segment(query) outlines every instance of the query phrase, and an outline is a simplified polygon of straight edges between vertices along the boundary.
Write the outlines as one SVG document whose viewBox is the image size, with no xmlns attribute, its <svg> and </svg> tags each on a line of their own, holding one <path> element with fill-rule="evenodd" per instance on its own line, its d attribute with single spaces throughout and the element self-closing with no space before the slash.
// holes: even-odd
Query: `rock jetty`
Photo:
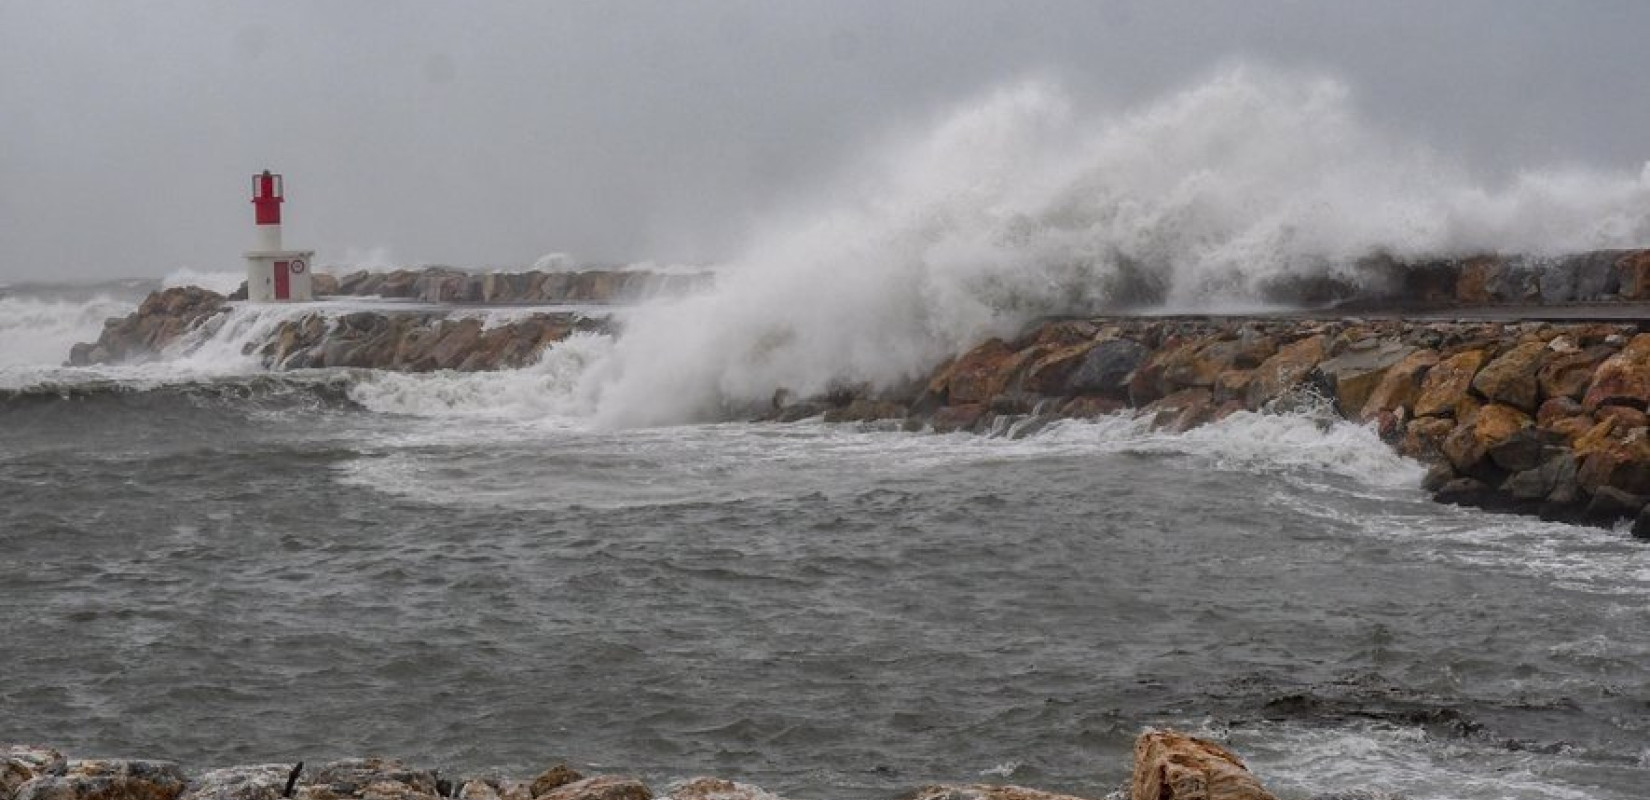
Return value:
<svg viewBox="0 0 1650 800">
<path fill-rule="evenodd" d="M 469 303 L 495 305 L 526 304 L 601 304 L 636 301 L 658 296 L 686 294 L 708 288 L 714 280 L 711 272 L 663 273 L 645 270 L 588 270 L 572 272 L 542 271 L 476 273 L 444 267 L 382 271 L 358 271 L 340 276 L 317 272 L 313 278 L 313 292 L 317 298 L 347 296 L 415 300 L 430 303 Z M 228 299 L 243 300 L 247 298 L 244 285 Z"/>
<path fill-rule="evenodd" d="M 399 760 L 380 758 L 345 759 L 307 770 L 303 763 L 236 766 L 190 775 L 173 762 L 146 760 L 71 760 L 48 747 L 0 746 L 0 800 L 350 800 L 747 800 L 784 800 L 758 787 L 709 776 L 676 782 L 659 795 L 644 781 L 620 775 L 586 775 L 561 763 L 530 779 L 515 779 L 489 775 L 448 778 L 441 771 L 412 767 Z M 1235 754 L 1214 742 L 1171 731 L 1148 730 L 1136 742 L 1130 783 L 1106 797 L 1131 800 L 1276 800 Z M 985 784 L 931 784 L 901 794 L 898 800 L 1083 800 L 1074 796 L 1009 785 Z M 1372 798 L 1390 796 L 1363 792 L 1354 796 Z M 1319 795 L 1323 800 L 1350 795 Z"/>
<path fill-rule="evenodd" d="M 1179 433 L 1241 412 L 1279 413 L 1313 409 L 1372 426 L 1399 452 L 1430 465 L 1425 487 L 1440 501 L 1605 525 L 1632 518 L 1636 534 L 1650 537 L 1650 421 L 1650 335 L 1637 323 L 1494 322 L 1284 318 L 1100 318 L 1044 322 L 1012 340 L 992 338 L 935 369 L 923 382 L 894 390 L 848 387 L 819 398 L 795 399 L 781 390 L 764 418 L 791 421 L 821 415 L 830 422 L 901 420 L 907 428 L 1017 436 L 1032 433 L 1054 420 L 1133 412 L 1158 428 Z"/>
</svg>

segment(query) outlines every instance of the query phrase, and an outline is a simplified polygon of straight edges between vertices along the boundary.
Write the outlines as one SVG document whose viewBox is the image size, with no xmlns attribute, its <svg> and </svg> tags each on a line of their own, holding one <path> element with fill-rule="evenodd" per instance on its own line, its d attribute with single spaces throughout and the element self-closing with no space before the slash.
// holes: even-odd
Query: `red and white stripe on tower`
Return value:
<svg viewBox="0 0 1650 800">
<path fill-rule="evenodd" d="M 252 202 L 255 208 L 255 217 L 257 234 L 257 249 L 268 252 L 279 251 L 281 247 L 281 205 L 284 201 L 284 190 L 282 176 L 265 169 L 261 174 L 253 176 L 253 191 Z"/>
</svg>

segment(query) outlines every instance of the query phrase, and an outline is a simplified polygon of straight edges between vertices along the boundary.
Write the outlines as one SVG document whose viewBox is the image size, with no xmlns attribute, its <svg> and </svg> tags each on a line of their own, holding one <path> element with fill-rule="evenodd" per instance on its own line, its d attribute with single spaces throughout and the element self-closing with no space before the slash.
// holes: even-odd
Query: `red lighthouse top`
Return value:
<svg viewBox="0 0 1650 800">
<path fill-rule="evenodd" d="M 281 224 L 280 213 L 280 205 L 284 200 L 284 189 L 281 175 L 265 170 L 260 174 L 253 176 L 253 193 L 252 202 L 255 207 L 256 223 L 260 225 L 277 225 Z"/>
</svg>

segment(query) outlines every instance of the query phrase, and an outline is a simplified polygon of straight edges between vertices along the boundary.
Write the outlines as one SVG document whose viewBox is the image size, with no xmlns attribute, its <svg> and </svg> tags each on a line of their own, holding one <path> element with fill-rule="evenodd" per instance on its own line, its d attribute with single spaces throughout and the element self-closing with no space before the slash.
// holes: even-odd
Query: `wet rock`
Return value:
<svg viewBox="0 0 1650 800">
<path fill-rule="evenodd" d="M 1606 487 L 1637 495 L 1650 494 L 1650 441 L 1645 436 L 1635 434 L 1624 440 L 1611 439 L 1601 442 L 1585 455 L 1578 472 L 1578 481 L 1582 488 L 1596 497 Z"/>
<path fill-rule="evenodd" d="M 1625 300 L 1650 300 L 1650 251 L 1633 251 L 1620 256 L 1616 264 L 1619 281 L 1619 294 Z"/>
<path fill-rule="evenodd" d="M 1433 461 L 1442 457 L 1442 445 L 1455 428 L 1453 420 L 1445 418 L 1423 417 L 1408 422 L 1398 448 L 1401 454 L 1423 461 Z"/>
<path fill-rule="evenodd" d="M 935 412 L 930 421 L 932 427 L 935 433 L 948 433 L 960 431 L 974 430 L 989 411 L 985 404 L 967 404 L 944 407 Z"/>
<path fill-rule="evenodd" d="M 1306 377 L 1324 358 L 1327 342 L 1327 336 L 1318 334 L 1290 343 L 1279 348 L 1278 352 L 1254 370 L 1254 377 L 1248 387 L 1246 402 L 1250 410 L 1257 410 L 1278 397 Z"/>
<path fill-rule="evenodd" d="M 1017 353 L 1001 340 L 994 338 L 976 347 L 957 359 L 951 367 L 945 381 L 948 403 L 956 405 L 984 404 L 1007 387 L 1011 374 L 1010 365 L 1015 362 Z"/>
<path fill-rule="evenodd" d="M 910 792 L 900 796 L 900 800 L 1081 800 L 1072 796 L 1009 785 L 972 784 L 974 785 L 931 785 L 920 787 Z"/>
<path fill-rule="evenodd" d="M 1583 406 L 1590 411 L 1604 405 L 1625 405 L 1642 411 L 1650 407 L 1650 334 L 1639 334 L 1632 339 L 1622 351 L 1604 360 L 1594 373 L 1583 400 Z"/>
<path fill-rule="evenodd" d="M 538 795 L 534 800 L 652 800 L 653 795 L 646 785 L 633 779 L 611 776 L 594 776 L 557 787 L 542 795 Z"/>
<path fill-rule="evenodd" d="M 337 800 L 341 798 L 359 798 L 363 800 L 428 800 L 439 797 L 437 778 L 433 772 L 408 768 L 400 760 L 377 758 L 338 760 L 323 766 L 308 780 L 304 782 L 297 795 L 300 800 Z"/>
<path fill-rule="evenodd" d="M 1486 359 L 1486 354 L 1481 350 L 1468 350 L 1442 360 L 1428 371 L 1414 404 L 1413 411 L 1415 416 L 1429 416 L 1454 415 L 1457 407 L 1470 390 L 1471 382 Z"/>
<path fill-rule="evenodd" d="M 1214 410 L 1211 392 L 1207 388 L 1196 387 L 1182 390 L 1154 401 L 1143 409 L 1143 413 L 1152 419 L 1152 426 L 1177 433 L 1189 430 L 1211 420 Z"/>
<path fill-rule="evenodd" d="M 1535 412 L 1539 391 L 1537 374 L 1543 358 L 1548 352 L 1546 345 L 1540 342 L 1529 342 L 1518 345 L 1491 361 L 1478 371 L 1471 384 L 1472 388 L 1489 401 L 1506 405 L 1528 412 Z"/>
<path fill-rule="evenodd" d="M 1527 418 L 1524 426 L 1498 441 L 1488 445 L 1487 456 L 1500 468 L 1513 473 L 1534 469 L 1563 441 L 1562 437 L 1529 424 Z"/>
<path fill-rule="evenodd" d="M 142 760 L 82 760 L 68 763 L 62 775 L 45 775 L 24 783 L 16 791 L 16 800 L 176 800 L 186 788 L 186 779 L 180 767 L 172 762 Z"/>
<path fill-rule="evenodd" d="M 67 763 L 62 754 L 52 749 L 21 745 L 13 745 L 0 749 L 0 800 L 12 800 L 21 786 L 34 779 L 47 776 L 62 775 L 66 770 Z"/>
<path fill-rule="evenodd" d="M 1623 491 L 1607 485 L 1594 490 L 1585 511 L 1586 517 L 1595 521 L 1607 523 L 1622 519 L 1636 518 L 1641 515 L 1647 504 L 1645 495 Z"/>
<path fill-rule="evenodd" d="M 264 765 L 240 766 L 213 770 L 203 773 L 189 783 L 180 800 L 281 800 L 288 780 L 294 768 L 293 764 L 270 764 Z"/>
<path fill-rule="evenodd" d="M 1438 353 L 1428 348 L 1414 352 L 1394 364 L 1384 372 L 1380 381 L 1371 392 L 1359 415 L 1359 421 L 1368 421 L 1382 414 L 1411 408 L 1419 395 L 1425 376 L 1441 359 Z"/>
<path fill-rule="evenodd" d="M 783 800 L 776 795 L 754 786 L 716 778 L 701 777 L 677 783 L 671 786 L 665 800 Z"/>
<path fill-rule="evenodd" d="M 564 764 L 558 764 L 534 777 L 530 788 L 532 797 L 536 798 L 546 794 L 555 789 L 585 779 L 583 775 Z"/>
<path fill-rule="evenodd" d="M 1235 754 L 1212 742 L 1171 731 L 1149 731 L 1138 738 L 1134 748 L 1134 764 L 1131 782 L 1130 800 L 1275 800 Z"/>
<path fill-rule="evenodd" d="M 1045 395 L 1063 394 L 1073 375 L 1085 362 L 1090 352 L 1097 344 L 1090 342 L 1082 342 L 1077 344 L 1060 347 L 1033 361 L 1027 369 L 1022 384 L 1023 389 L 1028 392 Z"/>
<path fill-rule="evenodd" d="M 1650 505 L 1648 505 L 1637 514 L 1631 531 L 1634 537 L 1640 539 L 1650 540 Z"/>
<path fill-rule="evenodd" d="M 1146 347 L 1137 342 L 1127 339 L 1114 339 L 1100 342 L 1087 352 L 1082 361 L 1069 377 L 1065 389 L 1069 394 L 1097 394 L 1122 398 L 1125 393 L 1129 375 L 1144 362 L 1148 354 Z"/>
<path fill-rule="evenodd" d="M 1493 505 L 1495 498 L 1495 493 L 1486 483 L 1470 477 L 1463 477 L 1449 481 L 1434 493 L 1433 498 L 1436 502 L 1452 505 L 1479 507 Z"/>
<path fill-rule="evenodd" d="M 1578 400 L 1582 398 L 1592 379 L 1593 374 L 1599 363 L 1612 354 L 1610 349 L 1605 347 L 1593 347 L 1585 350 L 1557 353 L 1549 356 L 1538 371 L 1537 380 L 1540 396 L 1547 398 L 1569 397 Z"/>
<path fill-rule="evenodd" d="M 1484 407 L 1471 419 L 1459 423 L 1443 443 L 1443 453 L 1457 470 L 1464 474 L 1475 475 L 1483 471 L 1485 459 L 1492 449 L 1503 446 L 1513 437 L 1533 424 L 1532 420 L 1520 410 L 1505 405 L 1493 404 Z"/>
<path fill-rule="evenodd" d="M 178 341 L 182 336 L 228 308 L 226 297 L 196 286 L 170 288 L 152 293 L 141 303 L 137 311 L 126 317 L 107 320 L 97 342 L 75 345 L 69 355 L 69 363 L 73 366 L 137 361 L 153 357 Z"/>
<path fill-rule="evenodd" d="M 1376 340 L 1370 339 L 1351 346 L 1344 352 L 1319 364 L 1315 370 L 1315 377 L 1330 391 L 1341 414 L 1349 419 L 1357 416 L 1364 408 L 1391 368 L 1417 352 L 1415 348 L 1396 340 Z"/>
<path fill-rule="evenodd" d="M 1573 455 L 1565 450 L 1551 455 L 1546 461 L 1533 468 L 1518 472 L 1506 480 L 1501 489 L 1515 499 L 1530 501 L 1544 500 L 1565 506 L 1578 500 L 1577 463 Z"/>
</svg>

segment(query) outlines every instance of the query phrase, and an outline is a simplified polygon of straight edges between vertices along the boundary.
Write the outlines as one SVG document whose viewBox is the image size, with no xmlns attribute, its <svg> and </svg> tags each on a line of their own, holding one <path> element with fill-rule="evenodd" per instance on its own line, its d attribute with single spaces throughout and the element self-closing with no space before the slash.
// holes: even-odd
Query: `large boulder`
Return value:
<svg viewBox="0 0 1650 800">
<path fill-rule="evenodd" d="M 1535 411 L 1539 393 L 1538 370 L 1548 350 L 1546 344 L 1537 341 L 1519 344 L 1491 361 L 1478 371 L 1470 385 L 1489 402 L 1505 404 L 1529 413 Z"/>
<path fill-rule="evenodd" d="M 1590 493 L 1597 494 L 1600 487 L 1609 487 L 1637 495 L 1650 495 L 1650 439 L 1643 435 L 1642 429 L 1623 440 L 1605 439 L 1585 454 L 1578 471 L 1577 479 L 1581 487 Z"/>
<path fill-rule="evenodd" d="M 63 774 L 67 767 L 67 762 L 61 753 L 53 749 L 22 745 L 12 745 L 0 749 L 0 800 L 11 800 L 22 785 L 37 778 Z"/>
<path fill-rule="evenodd" d="M 1444 441 L 1442 451 L 1458 472 L 1480 478 L 1478 473 L 1489 466 L 1484 463 L 1490 452 L 1533 424 L 1533 420 L 1521 411 L 1510 406 L 1499 404 L 1491 404 L 1480 409 L 1472 419 L 1462 421 Z"/>
<path fill-rule="evenodd" d="M 288 780 L 297 777 L 294 764 L 268 764 L 262 765 L 240 766 L 207 771 L 191 781 L 180 800 L 282 800 Z"/>
<path fill-rule="evenodd" d="M 1000 339 L 993 338 L 967 352 L 953 362 L 942 376 L 949 404 L 960 405 L 985 403 L 1007 388 L 1009 367 L 1016 357 L 1016 352 Z"/>
<path fill-rule="evenodd" d="M 1060 395 L 1066 393 L 1066 388 L 1075 372 L 1079 370 L 1096 344 L 1092 342 L 1081 342 L 1059 347 L 1032 361 L 1026 370 L 1021 386 L 1025 391 L 1041 395 Z"/>
<path fill-rule="evenodd" d="M 1348 418 L 1358 417 L 1390 369 L 1416 352 L 1416 348 L 1396 340 L 1368 338 L 1354 343 L 1343 352 L 1318 364 L 1314 373 L 1318 381 L 1333 394 L 1337 409 Z"/>
<path fill-rule="evenodd" d="M 339 800 L 343 798 L 356 798 L 360 800 L 438 800 L 440 793 L 436 775 L 430 771 L 409 768 L 400 760 L 377 758 L 336 760 L 320 768 L 311 778 L 304 782 L 296 796 L 301 800 Z"/>
<path fill-rule="evenodd" d="M 783 799 L 756 786 L 710 777 L 700 777 L 672 784 L 666 800 L 781 800 Z"/>
<path fill-rule="evenodd" d="M 1650 409 L 1650 333 L 1637 335 L 1618 353 L 1604 360 L 1597 368 L 1583 399 L 1583 404 L 1589 411 L 1604 405 L 1625 405 L 1641 410 Z"/>
<path fill-rule="evenodd" d="M 1123 399 L 1129 387 L 1129 376 L 1144 363 L 1150 353 L 1142 343 L 1124 338 L 1115 338 L 1097 344 L 1082 357 L 1082 361 L 1066 380 L 1066 394 L 1098 394 Z"/>
<path fill-rule="evenodd" d="M 1475 349 L 1461 352 L 1442 360 L 1429 370 L 1421 385 L 1420 393 L 1414 403 L 1413 410 L 1414 416 L 1432 416 L 1455 415 L 1457 408 L 1468 395 L 1473 379 L 1486 360 L 1485 351 Z"/>
<path fill-rule="evenodd" d="M 33 779 L 17 788 L 15 800 L 176 800 L 186 788 L 187 781 L 180 767 L 172 762 L 144 760 L 82 760 L 68 763 L 65 772 L 59 775 L 47 775 Z"/>
<path fill-rule="evenodd" d="M 1361 421 L 1369 421 L 1385 413 L 1397 413 L 1409 409 L 1419 395 L 1425 376 L 1440 360 L 1439 353 L 1429 349 L 1421 349 L 1408 355 L 1385 370 L 1378 384 L 1372 390 L 1357 418 Z"/>
<path fill-rule="evenodd" d="M 542 795 L 537 796 L 534 800 L 652 800 L 653 794 L 645 784 L 637 780 L 615 776 L 594 776 L 557 787 Z"/>
<path fill-rule="evenodd" d="M 1541 396 L 1547 398 L 1567 397 L 1579 400 L 1583 397 L 1599 364 L 1613 353 L 1609 348 L 1596 346 L 1585 349 L 1577 349 L 1564 352 L 1555 352 L 1547 357 L 1537 373 L 1538 384 Z"/>
<path fill-rule="evenodd" d="M 1275 796 L 1268 792 L 1235 754 L 1213 742 L 1171 731 L 1149 731 L 1138 738 L 1134 748 L 1134 763 L 1130 792 L 1130 800 L 1276 800 Z"/>
<path fill-rule="evenodd" d="M 1322 334 L 1316 334 L 1280 347 L 1276 353 L 1254 369 L 1254 376 L 1247 388 L 1246 406 L 1253 410 L 1258 410 L 1302 381 L 1324 359 L 1328 338 Z"/>
<path fill-rule="evenodd" d="M 900 796 L 900 800 L 1080 800 L 1072 796 L 1053 793 L 1017 786 L 1007 785 L 974 784 L 972 785 L 927 785 Z"/>
<path fill-rule="evenodd" d="M 1622 299 L 1631 300 L 1650 300 L 1650 250 L 1636 250 L 1620 255 L 1617 260 L 1616 266 L 1619 277 L 1619 293 Z"/>
</svg>

